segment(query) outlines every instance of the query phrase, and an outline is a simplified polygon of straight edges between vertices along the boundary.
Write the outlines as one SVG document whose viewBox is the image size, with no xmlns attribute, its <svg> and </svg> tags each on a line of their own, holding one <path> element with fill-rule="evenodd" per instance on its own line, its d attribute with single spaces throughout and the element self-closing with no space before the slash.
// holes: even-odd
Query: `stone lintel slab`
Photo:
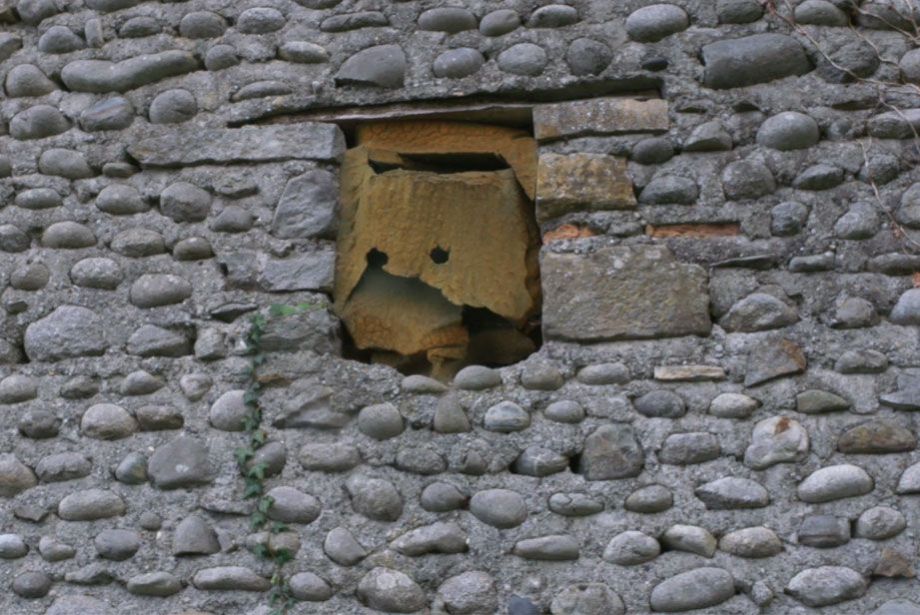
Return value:
<svg viewBox="0 0 920 615">
<path fill-rule="evenodd" d="M 339 161 L 344 154 L 345 140 L 339 128 L 335 124 L 313 123 L 283 125 L 249 126 L 238 128 L 194 129 L 174 128 L 152 137 L 143 139 L 128 147 L 128 153 L 144 166 L 172 167 L 212 163 L 265 162 L 293 159 Z"/>
</svg>

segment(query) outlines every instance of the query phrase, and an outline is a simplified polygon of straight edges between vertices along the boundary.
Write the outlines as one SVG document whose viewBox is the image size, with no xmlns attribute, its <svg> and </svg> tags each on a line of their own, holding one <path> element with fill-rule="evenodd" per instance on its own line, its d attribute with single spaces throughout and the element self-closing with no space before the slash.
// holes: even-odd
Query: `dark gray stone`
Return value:
<svg viewBox="0 0 920 615">
<path fill-rule="evenodd" d="M 158 53 L 142 55 L 115 63 L 104 60 L 76 60 L 63 67 L 60 77 L 70 91 L 99 93 L 114 92 L 123 92 L 170 77 L 188 73 L 198 68 L 198 62 L 191 53 L 179 50 L 169 50 Z"/>
<path fill-rule="evenodd" d="M 637 411 L 641 414 L 648 417 L 669 418 L 678 418 L 682 416 L 686 413 L 686 408 L 684 400 L 676 393 L 672 391 L 664 389 L 659 389 L 646 393 L 635 400 L 634 405 Z"/>
<path fill-rule="evenodd" d="M 546 52 L 542 47 L 533 43 L 517 43 L 501 52 L 498 57 L 498 66 L 503 72 L 521 76 L 535 76 L 541 74 L 549 61 Z"/>
<path fill-rule="evenodd" d="M 336 74 L 336 82 L 341 85 L 350 85 L 373 86 L 390 89 L 402 87 L 407 66 L 407 61 L 405 53 L 399 45 L 390 44 L 371 47 L 358 52 L 346 60 Z"/>
<path fill-rule="evenodd" d="M 742 87 L 771 81 L 785 77 L 804 74 L 813 69 L 801 44 L 791 36 L 774 33 L 767 34 L 757 34 L 733 40 L 722 40 L 702 46 L 702 55 L 705 71 L 703 82 L 707 87 L 718 89 Z"/>
<path fill-rule="evenodd" d="M 208 447 L 199 440 L 184 435 L 156 448 L 150 459 L 148 470 L 152 484 L 161 489 L 171 489 L 197 486 L 207 484 L 213 480 L 213 471 L 208 459 Z"/>
<path fill-rule="evenodd" d="M 432 71 L 435 77 L 457 79 L 477 73 L 484 63 L 485 59 L 480 51 L 472 48 L 465 47 L 446 51 L 436 57 L 432 65 Z"/>
<path fill-rule="evenodd" d="M 819 548 L 830 548 L 840 546 L 850 541 L 850 525 L 848 519 L 836 517 L 831 515 L 810 515 L 804 519 L 796 535 L 799 543 L 807 546 Z"/>
<path fill-rule="evenodd" d="M 686 12 L 681 7 L 671 4 L 653 4 L 633 11 L 627 18 L 625 24 L 628 35 L 634 40 L 641 42 L 656 42 L 672 34 L 685 30 L 689 25 L 689 18 Z"/>
<path fill-rule="evenodd" d="M 596 75 L 602 73 L 611 63 L 613 56 L 612 50 L 604 43 L 591 38 L 577 38 L 569 44 L 565 58 L 568 66 L 573 75 L 579 76 Z"/>
</svg>

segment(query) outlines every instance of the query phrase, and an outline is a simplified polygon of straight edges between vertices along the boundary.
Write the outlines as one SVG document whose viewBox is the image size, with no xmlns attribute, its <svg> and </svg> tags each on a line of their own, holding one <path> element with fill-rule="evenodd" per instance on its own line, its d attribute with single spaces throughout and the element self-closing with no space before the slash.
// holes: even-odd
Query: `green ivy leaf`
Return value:
<svg viewBox="0 0 920 615">
<path fill-rule="evenodd" d="M 261 462 L 251 466 L 247 473 L 247 478 L 254 479 L 259 481 L 263 481 L 265 477 L 265 472 L 268 466 L 266 462 Z"/>
<path fill-rule="evenodd" d="M 267 496 L 263 496 L 259 501 L 257 505 L 257 510 L 262 513 L 267 513 L 271 507 L 274 503 L 274 498 Z"/>
<path fill-rule="evenodd" d="M 254 456 L 254 451 L 249 448 L 241 448 L 236 449 L 234 454 L 239 465 L 243 465 Z"/>
<path fill-rule="evenodd" d="M 292 561 L 294 558 L 292 554 L 289 549 L 280 549 L 275 552 L 274 560 L 276 565 L 281 566 L 288 562 Z"/>
</svg>

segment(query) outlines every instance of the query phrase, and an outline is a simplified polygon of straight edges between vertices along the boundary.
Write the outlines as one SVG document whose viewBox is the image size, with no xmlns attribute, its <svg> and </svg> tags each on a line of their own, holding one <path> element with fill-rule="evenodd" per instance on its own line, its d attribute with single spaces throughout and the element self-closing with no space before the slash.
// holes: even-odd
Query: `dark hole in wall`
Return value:
<svg viewBox="0 0 920 615">
<path fill-rule="evenodd" d="M 486 125 L 428 120 L 420 122 L 384 122 L 355 129 L 355 146 L 349 150 L 342 170 L 343 222 L 339 234 L 335 295 L 336 310 L 343 321 L 345 357 L 387 364 L 407 374 L 424 373 L 446 380 L 466 364 L 498 366 L 518 362 L 541 346 L 539 273 L 537 263 L 540 239 L 534 213 L 536 142 L 524 131 Z"/>
</svg>

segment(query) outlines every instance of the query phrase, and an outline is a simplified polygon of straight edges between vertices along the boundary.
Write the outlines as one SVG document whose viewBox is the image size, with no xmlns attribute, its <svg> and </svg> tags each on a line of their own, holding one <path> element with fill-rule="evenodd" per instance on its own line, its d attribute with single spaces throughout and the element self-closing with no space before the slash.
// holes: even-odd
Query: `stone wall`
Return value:
<svg viewBox="0 0 920 615">
<path fill-rule="evenodd" d="M 299 613 L 387 612 L 608 614 L 707 609 L 711 613 L 920 613 L 917 582 L 920 470 L 914 411 L 920 410 L 920 179 L 916 133 L 920 126 L 920 66 L 913 1 L 628 0 L 475 0 L 464 2 L 357 0 L 0 0 L 0 299 L 0 583 L 3 614 L 267 613 L 272 567 L 257 555 L 269 538 L 250 529 L 251 509 L 234 453 L 246 440 L 249 318 L 277 303 L 319 307 L 271 320 L 262 340 L 261 397 L 271 517 L 289 527 L 272 538 L 295 553 L 284 569 Z M 362 114 L 345 106 L 390 105 L 365 111 L 377 117 L 440 109 L 438 100 L 481 120 L 525 111 L 540 147 L 536 202 L 541 231 L 544 345 L 524 362 L 504 368 L 467 367 L 449 384 L 340 358 L 342 332 L 332 306 L 339 165 L 347 143 L 334 118 Z"/>
</svg>

